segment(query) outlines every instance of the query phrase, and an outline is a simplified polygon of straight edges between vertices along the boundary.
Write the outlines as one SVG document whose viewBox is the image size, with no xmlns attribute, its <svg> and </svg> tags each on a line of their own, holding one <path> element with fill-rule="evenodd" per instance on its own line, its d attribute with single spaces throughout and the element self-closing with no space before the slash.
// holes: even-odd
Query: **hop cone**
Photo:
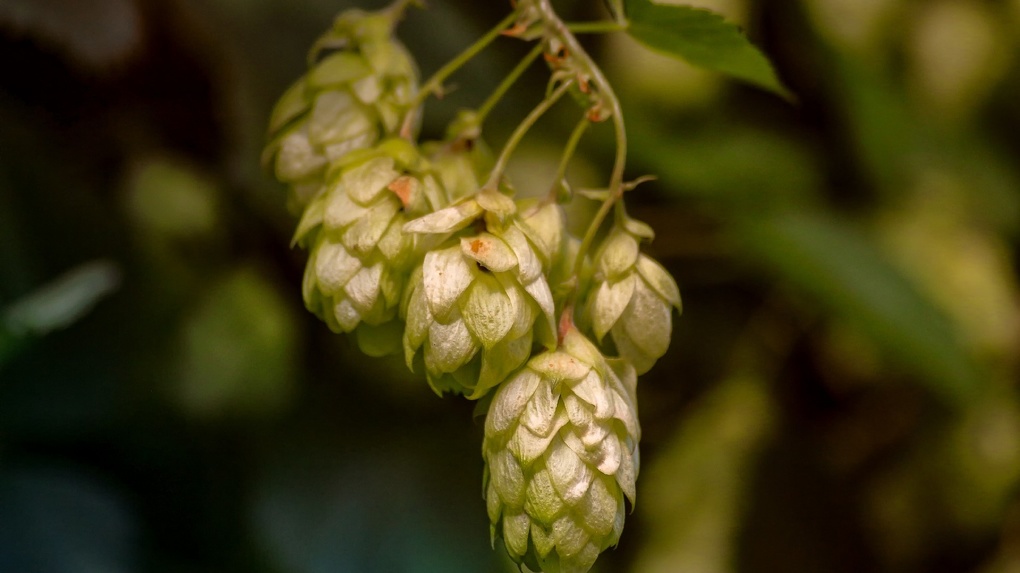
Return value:
<svg viewBox="0 0 1020 573">
<path fill-rule="evenodd" d="M 666 351 L 670 342 L 673 306 L 681 310 L 680 294 L 675 281 L 661 265 L 640 252 L 637 238 L 625 229 L 617 228 L 612 231 L 596 254 L 594 283 L 589 300 L 588 312 L 594 333 L 600 342 L 608 332 L 620 356 L 633 364 L 638 374 L 647 372 Z"/>
<path fill-rule="evenodd" d="M 447 127 L 446 138 L 442 141 L 426 142 L 422 144 L 423 153 L 428 157 L 441 181 L 449 204 L 463 200 L 477 193 L 481 185 L 481 178 L 491 170 L 493 161 L 490 151 L 480 137 L 480 129 L 476 112 L 462 109 Z"/>
<path fill-rule="evenodd" d="M 318 40 L 312 52 L 312 58 L 317 60 L 308 72 L 286 91 L 277 104 L 270 119 L 269 134 L 271 140 L 263 153 L 263 161 L 272 166 L 275 175 L 280 181 L 291 184 L 291 207 L 301 209 L 323 189 L 325 172 L 329 165 L 352 151 L 369 147 L 384 137 L 397 133 L 408 111 L 417 88 L 417 73 L 412 59 L 404 48 L 391 34 L 398 13 L 391 11 L 369 13 L 351 9 L 340 15 L 331 30 Z M 324 49 L 335 50 L 318 60 Z"/>
<path fill-rule="evenodd" d="M 430 141 L 422 144 L 422 152 L 427 156 L 441 183 L 447 204 L 456 203 L 476 193 L 480 186 L 480 174 L 487 171 L 491 162 L 487 150 L 475 141 L 454 139 L 445 141 Z"/>
<path fill-rule="evenodd" d="M 303 283 L 305 305 L 337 332 L 356 332 L 360 346 L 367 354 L 378 355 L 399 351 L 402 326 L 392 321 L 397 315 L 405 283 L 415 259 L 414 237 L 401 231 L 407 219 L 431 210 L 442 194 L 433 175 L 421 172 L 417 150 L 403 139 L 391 139 L 374 148 L 355 152 L 346 157 L 324 192 L 308 204 L 294 240 L 311 245 Z"/>
<path fill-rule="evenodd" d="M 532 243 L 514 222 L 516 207 L 511 200 L 495 191 L 482 191 L 475 197 L 408 223 L 404 228 L 405 232 L 436 235 L 453 233 L 475 222 L 484 224 L 484 231 L 456 234 L 425 254 L 423 263 L 413 276 L 403 308 L 406 325 L 403 342 L 408 366 L 414 369 L 416 363 L 423 363 L 429 382 L 437 392 L 453 391 L 478 399 L 527 360 L 536 341 L 550 346 L 554 342 L 553 299 L 544 275 L 541 261 Z"/>
<path fill-rule="evenodd" d="M 484 488 L 493 536 L 501 535 L 511 557 L 533 569 L 554 573 L 583 573 L 588 571 L 602 550 L 617 543 L 624 525 L 625 497 L 633 503 L 639 463 L 638 442 L 640 435 L 634 396 L 636 380 L 634 369 L 618 360 L 614 371 L 596 347 L 571 326 L 558 349 L 533 357 L 525 367 L 498 388 L 487 414 L 483 451 L 486 467 Z"/>
</svg>

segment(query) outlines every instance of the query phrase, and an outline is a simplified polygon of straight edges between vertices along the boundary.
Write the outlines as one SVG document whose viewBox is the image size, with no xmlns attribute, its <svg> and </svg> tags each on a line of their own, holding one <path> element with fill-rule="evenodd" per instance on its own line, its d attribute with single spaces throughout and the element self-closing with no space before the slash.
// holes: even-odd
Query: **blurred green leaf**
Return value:
<svg viewBox="0 0 1020 573">
<path fill-rule="evenodd" d="M 656 4 L 648 0 L 626 0 L 626 12 L 630 23 L 627 30 L 630 35 L 650 48 L 684 60 L 693 65 L 724 73 L 790 99 L 791 95 L 781 83 L 767 57 L 749 41 L 738 27 L 725 21 L 723 17 L 708 10 L 686 6 Z"/>
<path fill-rule="evenodd" d="M 912 370 L 930 390 L 951 404 L 969 401 L 983 389 L 982 374 L 958 341 L 957 333 L 949 319 L 914 287 L 901 273 L 886 260 L 869 240 L 854 229 L 822 215 L 806 213 L 764 214 L 740 222 L 734 227 L 750 259 L 765 266 L 826 307 L 835 315 L 854 323 L 879 344 L 887 354 Z"/>
<path fill-rule="evenodd" d="M 744 127 L 715 126 L 712 130 L 688 130 L 681 139 L 663 129 L 662 124 L 651 118 L 634 114 L 629 126 L 634 154 L 649 166 L 670 193 L 687 197 L 703 198 L 722 203 L 728 208 L 736 210 L 754 210 L 782 205 L 809 205 L 815 201 L 815 191 L 822 186 L 822 177 L 809 146 L 782 133 Z"/>
<path fill-rule="evenodd" d="M 840 57 L 834 59 L 831 70 L 836 83 L 833 96 L 837 98 L 845 116 L 845 124 L 854 144 L 854 150 L 871 176 L 890 189 L 899 189 L 903 185 L 910 170 L 920 162 L 929 146 L 930 131 L 919 120 L 914 109 L 901 90 L 888 78 L 883 77 L 862 62 Z"/>
</svg>

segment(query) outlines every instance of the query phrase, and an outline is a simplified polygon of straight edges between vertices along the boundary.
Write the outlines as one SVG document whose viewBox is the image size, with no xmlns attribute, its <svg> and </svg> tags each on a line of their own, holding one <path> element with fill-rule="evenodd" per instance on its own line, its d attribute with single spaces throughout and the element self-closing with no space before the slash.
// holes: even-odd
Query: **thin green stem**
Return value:
<svg viewBox="0 0 1020 573">
<path fill-rule="evenodd" d="M 591 82 L 609 108 L 614 125 L 616 144 L 616 155 L 609 183 L 608 196 L 591 222 L 579 247 L 574 264 L 575 276 L 579 273 L 586 255 L 600 226 L 608 215 L 611 208 L 622 196 L 624 191 L 623 176 L 627 151 L 626 133 L 620 103 L 610 84 L 598 66 L 555 12 L 549 0 L 536 0 L 535 6 L 542 15 L 543 20 L 557 36 L 573 59 L 591 76 Z"/>
<path fill-rule="evenodd" d="M 592 122 L 585 115 L 578 123 L 572 132 L 567 142 L 554 178 L 552 186 L 547 197 L 547 201 L 552 202 L 556 200 L 560 183 L 564 179 L 568 165 L 574 154 L 581 138 L 584 134 Z"/>
<path fill-rule="evenodd" d="M 491 111 L 501 100 L 513 85 L 534 62 L 541 54 L 543 50 L 542 44 L 537 44 L 518 64 L 501 82 L 488 98 L 481 104 L 476 113 L 476 120 L 479 126 L 483 124 L 487 116 Z"/>
<path fill-rule="evenodd" d="M 626 31 L 628 27 L 627 25 L 609 21 L 597 21 L 593 22 L 587 22 L 565 23 L 566 29 L 574 34 L 583 34 L 594 33 L 596 34 Z"/>
<path fill-rule="evenodd" d="M 389 12 L 395 20 L 402 18 L 407 8 L 413 4 L 421 4 L 416 0 L 394 0 L 390 5 L 382 10 Z"/>
<path fill-rule="evenodd" d="M 443 83 L 454 73 L 483 50 L 504 32 L 518 18 L 515 10 L 509 14 L 487 33 L 433 74 L 422 86 L 409 107 L 409 111 L 405 118 L 403 132 L 409 132 L 409 127 L 418 109 L 429 96 L 440 91 Z"/>
<path fill-rule="evenodd" d="M 567 91 L 575 83 L 574 79 L 562 83 L 549 95 L 539 103 L 517 127 L 508 139 L 502 150 L 488 179 L 483 188 L 497 189 L 503 176 L 511 155 L 526 134 L 542 115 L 548 111 Z"/>
</svg>

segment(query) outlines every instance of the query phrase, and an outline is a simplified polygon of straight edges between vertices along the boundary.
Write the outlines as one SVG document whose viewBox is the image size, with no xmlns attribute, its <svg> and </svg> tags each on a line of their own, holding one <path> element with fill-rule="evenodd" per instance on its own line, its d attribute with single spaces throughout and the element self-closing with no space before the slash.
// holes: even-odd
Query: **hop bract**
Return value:
<svg viewBox="0 0 1020 573">
<path fill-rule="evenodd" d="M 264 151 L 263 162 L 271 165 L 277 178 L 291 185 L 292 208 L 302 209 L 324 186 L 323 176 L 328 166 L 351 151 L 370 147 L 384 137 L 398 132 L 410 109 L 417 87 L 417 72 L 412 59 L 405 49 L 391 34 L 398 13 L 391 11 L 369 13 L 358 10 L 349 10 L 340 15 L 329 32 L 319 39 L 312 53 L 313 64 L 309 72 L 287 90 L 274 108 L 269 127 L 270 142 Z"/>
<path fill-rule="evenodd" d="M 633 368 L 618 360 L 615 371 L 594 345 L 570 326 L 559 349 L 538 355 L 497 390 L 487 414 L 483 450 L 486 467 L 484 488 L 493 536 L 501 534 L 510 556 L 534 569 L 554 573 L 587 573 L 601 551 L 617 543 L 623 528 L 625 513 L 624 497 L 635 502 L 635 481 L 639 470 L 638 442 L 640 434 L 634 395 L 636 378 Z"/>
<path fill-rule="evenodd" d="M 337 332 L 356 332 L 361 348 L 370 354 L 378 355 L 400 350 L 401 324 L 390 324 L 397 315 L 405 284 L 415 260 L 414 236 L 402 232 L 402 227 L 409 218 L 431 211 L 441 199 L 439 185 L 431 174 L 421 172 L 420 160 L 414 147 L 402 139 L 391 139 L 374 148 L 353 153 L 346 157 L 324 192 L 310 202 L 298 227 L 294 241 L 310 244 L 310 254 L 303 281 L 303 292 L 306 306 Z"/>
<path fill-rule="evenodd" d="M 534 245 L 515 223 L 516 207 L 512 200 L 495 191 L 487 190 L 469 199 L 404 225 L 405 232 L 437 236 L 452 235 L 426 254 L 420 268 L 415 271 L 403 308 L 406 325 L 404 336 L 405 356 L 410 368 L 422 362 L 430 383 L 437 392 L 453 391 L 477 399 L 502 381 L 530 357 L 534 343 L 555 344 L 553 299 Z"/>
<path fill-rule="evenodd" d="M 596 254 L 594 283 L 590 297 L 588 311 L 594 333 L 600 341 L 609 332 L 619 355 L 632 363 L 639 374 L 647 372 L 667 350 L 671 338 L 672 308 L 681 309 L 681 299 L 676 282 L 661 265 L 639 251 L 638 239 L 626 230 L 618 227 L 611 232 Z"/>
</svg>

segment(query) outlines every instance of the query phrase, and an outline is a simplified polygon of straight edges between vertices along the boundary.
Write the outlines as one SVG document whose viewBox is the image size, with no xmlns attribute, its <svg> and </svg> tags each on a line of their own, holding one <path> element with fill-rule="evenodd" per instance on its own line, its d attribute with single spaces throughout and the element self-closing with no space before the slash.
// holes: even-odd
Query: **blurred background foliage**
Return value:
<svg viewBox="0 0 1020 573">
<path fill-rule="evenodd" d="M 658 175 L 627 200 L 659 233 L 648 249 L 676 275 L 685 299 L 670 352 L 640 383 L 643 467 L 639 502 L 618 548 L 602 556 L 595 570 L 655 573 L 926 571 L 1001 573 L 1020 571 L 1020 301 L 1017 278 L 1020 213 L 1020 0 L 699 0 L 737 23 L 774 59 L 795 103 L 646 52 L 625 36 L 586 38 L 623 98 L 632 150 L 627 176 Z M 304 69 L 306 48 L 347 4 L 338 0 L 2 0 L 0 15 L 0 572 L 512 572 L 501 550 L 491 551 L 480 487 L 481 425 L 463 399 L 439 399 L 398 361 L 368 359 L 302 309 L 299 284 L 303 255 L 287 248 L 293 220 L 284 207 L 284 192 L 257 165 L 265 121 L 274 100 Z M 427 11 L 412 11 L 400 30 L 427 75 L 503 16 L 505 4 L 434 0 Z M 455 109 L 479 103 L 527 49 L 509 38 L 469 65 L 447 97 L 428 106 L 423 133 L 438 138 Z M 564 104 L 527 139 L 511 174 L 522 194 L 544 192 L 577 111 Z M 546 72 L 537 68 L 492 117 L 486 139 L 496 145 L 537 99 Z M 584 185 L 605 180 L 612 154 L 610 129 L 598 128 L 587 140 L 573 176 Z M 562 0 L 561 11 L 578 21 L 603 15 L 593 0 Z"/>
</svg>

